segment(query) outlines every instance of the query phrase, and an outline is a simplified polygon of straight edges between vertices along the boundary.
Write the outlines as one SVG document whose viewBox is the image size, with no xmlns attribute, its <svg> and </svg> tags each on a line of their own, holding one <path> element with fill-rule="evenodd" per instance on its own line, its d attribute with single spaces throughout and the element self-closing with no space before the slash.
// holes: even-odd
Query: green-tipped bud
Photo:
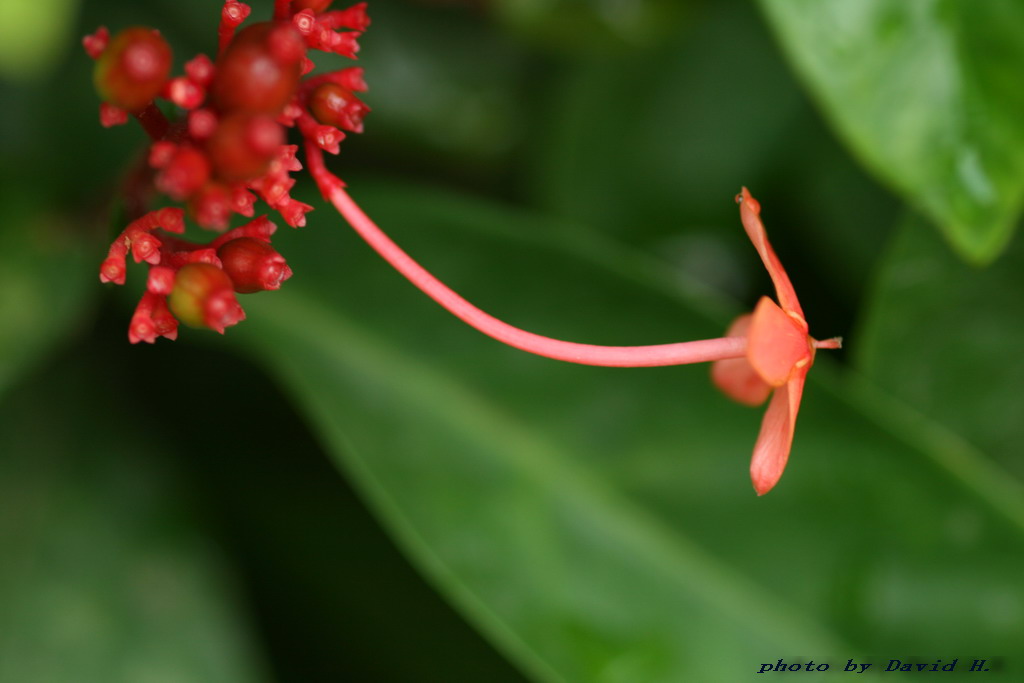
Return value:
<svg viewBox="0 0 1024 683">
<path fill-rule="evenodd" d="M 193 263 L 183 266 L 178 272 L 168 302 L 170 309 L 179 320 L 192 327 L 209 328 L 221 333 L 227 328 L 244 319 L 245 315 L 235 296 L 231 279 L 224 271 L 213 265 L 205 263 Z"/>
</svg>

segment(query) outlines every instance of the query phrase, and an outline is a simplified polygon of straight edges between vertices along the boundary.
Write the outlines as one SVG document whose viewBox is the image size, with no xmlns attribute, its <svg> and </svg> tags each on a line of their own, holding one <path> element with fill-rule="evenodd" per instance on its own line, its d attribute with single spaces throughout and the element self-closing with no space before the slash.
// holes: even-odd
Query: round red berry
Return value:
<svg viewBox="0 0 1024 683">
<path fill-rule="evenodd" d="M 349 90 L 335 83 L 326 83 L 317 87 L 309 96 L 309 108 L 314 117 L 323 124 L 354 132 L 362 132 L 362 121 L 369 108 Z"/>
<path fill-rule="evenodd" d="M 221 332 L 227 327 L 235 324 L 245 317 L 234 295 L 231 279 L 224 271 L 213 265 L 205 263 L 190 263 L 180 268 L 175 279 L 174 287 L 168 299 L 169 308 L 179 320 L 192 327 L 209 328 Z"/>
<path fill-rule="evenodd" d="M 245 293 L 280 289 L 281 282 L 293 275 L 283 256 L 267 243 L 250 237 L 242 237 L 227 242 L 220 247 L 217 253 L 225 272 L 230 276 L 236 292 Z"/>
<path fill-rule="evenodd" d="M 166 82 L 171 68 L 172 55 L 169 45 L 157 31 L 144 27 L 131 27 L 120 32 L 112 39 L 96 62 L 94 70 L 94 83 L 100 95 L 107 103 L 129 111 L 140 111 L 158 95 Z"/>
<path fill-rule="evenodd" d="M 282 126 L 270 115 L 237 112 L 223 117 L 206 143 L 207 151 L 217 177 L 227 181 L 243 181 L 255 178 L 265 173 L 270 163 L 279 153 L 285 138 Z"/>
<path fill-rule="evenodd" d="M 251 113 L 279 114 L 295 93 L 299 81 L 304 45 L 301 37 L 294 28 L 286 24 L 275 25 L 267 22 L 252 25 L 237 34 L 217 63 L 216 75 L 211 86 L 211 95 L 217 107 L 222 111 L 242 110 Z"/>
</svg>

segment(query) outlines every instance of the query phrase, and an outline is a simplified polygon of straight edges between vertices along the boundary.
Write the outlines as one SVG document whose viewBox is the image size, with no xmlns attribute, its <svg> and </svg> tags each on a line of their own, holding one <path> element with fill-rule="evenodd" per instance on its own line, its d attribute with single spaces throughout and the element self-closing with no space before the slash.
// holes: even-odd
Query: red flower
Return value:
<svg viewBox="0 0 1024 683">
<path fill-rule="evenodd" d="M 767 297 L 762 297 L 752 313 L 736 318 L 726 335 L 747 337 L 746 357 L 717 361 L 712 367 L 712 381 L 726 394 L 739 402 L 751 405 L 760 405 L 774 389 L 774 394 L 764 417 L 751 462 L 751 477 L 755 489 L 760 496 L 772 489 L 781 477 L 789 456 L 805 379 L 818 348 L 840 348 L 839 338 L 817 341 L 808 334 L 808 326 L 790 280 L 768 240 L 760 215 L 760 204 L 744 188 L 738 197 L 742 223 L 771 277 L 781 306 Z"/>
</svg>

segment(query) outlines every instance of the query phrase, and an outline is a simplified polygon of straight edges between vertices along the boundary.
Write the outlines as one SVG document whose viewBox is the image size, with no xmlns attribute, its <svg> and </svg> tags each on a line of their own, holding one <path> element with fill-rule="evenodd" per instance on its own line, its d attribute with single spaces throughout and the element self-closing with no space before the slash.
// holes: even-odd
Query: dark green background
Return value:
<svg viewBox="0 0 1024 683">
<path fill-rule="evenodd" d="M 274 238 L 296 273 L 280 292 L 240 297 L 249 318 L 223 336 L 183 328 L 178 341 L 131 347 L 125 333 L 145 269 L 131 268 L 126 288 L 99 285 L 96 268 L 119 225 L 118 182 L 145 142 L 137 127 L 100 129 L 82 33 L 142 23 L 161 28 L 181 62 L 214 46 L 219 2 L 63 1 L 12 10 L 4 26 L 0 94 L 0 681 L 13 681 L 552 681 L 651 682 L 752 680 L 762 662 L 829 662 L 831 681 L 847 661 L 960 661 L 956 678 L 1016 680 L 1024 657 L 1024 495 L 1021 243 L 1013 237 L 1024 176 L 1024 136 L 1020 128 L 1023 14 L 1015 2 L 956 3 L 619 0 L 374 1 L 360 59 L 371 87 L 366 133 L 346 140 L 332 166 L 371 215 L 418 259 L 480 307 L 531 331 L 594 344 L 646 344 L 716 336 L 771 286 L 739 223 L 733 196 L 743 184 L 761 201 L 766 224 L 817 337 L 846 336 L 842 353 L 821 353 L 808 384 L 789 469 L 774 492 L 757 499 L 746 472 L 761 413 L 732 404 L 712 390 L 703 367 L 624 370 L 570 366 L 506 349 L 453 319 L 391 271 L 302 180 L 295 194 L 317 206 L 306 227 Z M 985 676 L 962 673 L 975 657 L 1000 662 Z"/>
</svg>

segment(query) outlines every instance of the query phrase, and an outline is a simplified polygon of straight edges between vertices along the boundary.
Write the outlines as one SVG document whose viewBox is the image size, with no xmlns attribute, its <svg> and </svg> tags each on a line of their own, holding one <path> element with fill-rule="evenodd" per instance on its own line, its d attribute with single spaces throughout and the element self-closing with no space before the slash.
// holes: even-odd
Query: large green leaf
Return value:
<svg viewBox="0 0 1024 683">
<path fill-rule="evenodd" d="M 777 490 L 760 500 L 751 492 L 746 469 L 760 414 L 730 404 L 710 389 L 705 368 L 618 370 L 565 365 L 504 348 L 451 318 L 368 252 L 335 215 L 319 210 L 304 233 L 280 236 L 296 274 L 283 291 L 246 300 L 249 319 L 230 335 L 255 349 L 295 394 L 329 447 L 422 570 L 490 637 L 537 680 L 594 681 L 741 680 L 766 663 L 798 653 L 839 667 L 857 653 L 930 653 L 948 659 L 980 652 L 1012 652 L 1024 620 L 1018 609 L 993 614 L 988 605 L 1024 603 L 1018 568 L 1022 553 L 1020 505 L 999 511 L 983 493 L 964 487 L 937 454 L 910 447 L 861 414 L 821 362 L 808 389 L 790 470 Z M 369 191 L 357 182 L 357 197 L 422 261 L 487 309 L 537 332 L 597 343 L 653 343 L 715 335 L 721 327 L 666 288 L 656 289 L 601 245 L 564 236 L 562 247 L 544 246 L 531 238 L 538 219 L 402 186 Z"/>
<path fill-rule="evenodd" d="M 1024 461 L 1021 457 L 1021 445 L 1024 441 L 1024 391 L 1024 365 L 1018 356 L 1024 344 L 1024 274 L 1020 265 L 1024 256 L 1024 240 L 1013 240 L 1005 258 L 983 271 L 958 262 L 919 219 L 907 219 L 889 249 L 870 298 L 856 356 L 860 366 L 874 382 L 908 404 L 966 438 L 1019 477 L 1024 479 Z"/>
<path fill-rule="evenodd" d="M 1010 237 L 1024 194 L 1024 132 L 1020 125 L 1020 113 L 1024 108 L 1024 91 L 1019 86 L 1019 75 L 1024 67 L 1024 5 L 1014 0 L 893 2 L 886 0 L 760 0 L 793 63 L 819 100 L 826 114 L 852 149 L 876 175 L 926 212 L 963 256 L 975 262 L 989 261 L 1001 252 Z"/>
<path fill-rule="evenodd" d="M 138 407 L 103 391 L 109 384 L 108 374 L 67 357 L 45 374 L 38 374 L 0 402 L 0 498 L 3 510 L 0 526 L 0 680 L 14 682 L 137 683 L 141 681 L 243 683 L 266 680 L 237 606 L 219 552 L 197 528 L 180 475 L 160 454 L 163 447 L 141 428 Z"/>
</svg>

